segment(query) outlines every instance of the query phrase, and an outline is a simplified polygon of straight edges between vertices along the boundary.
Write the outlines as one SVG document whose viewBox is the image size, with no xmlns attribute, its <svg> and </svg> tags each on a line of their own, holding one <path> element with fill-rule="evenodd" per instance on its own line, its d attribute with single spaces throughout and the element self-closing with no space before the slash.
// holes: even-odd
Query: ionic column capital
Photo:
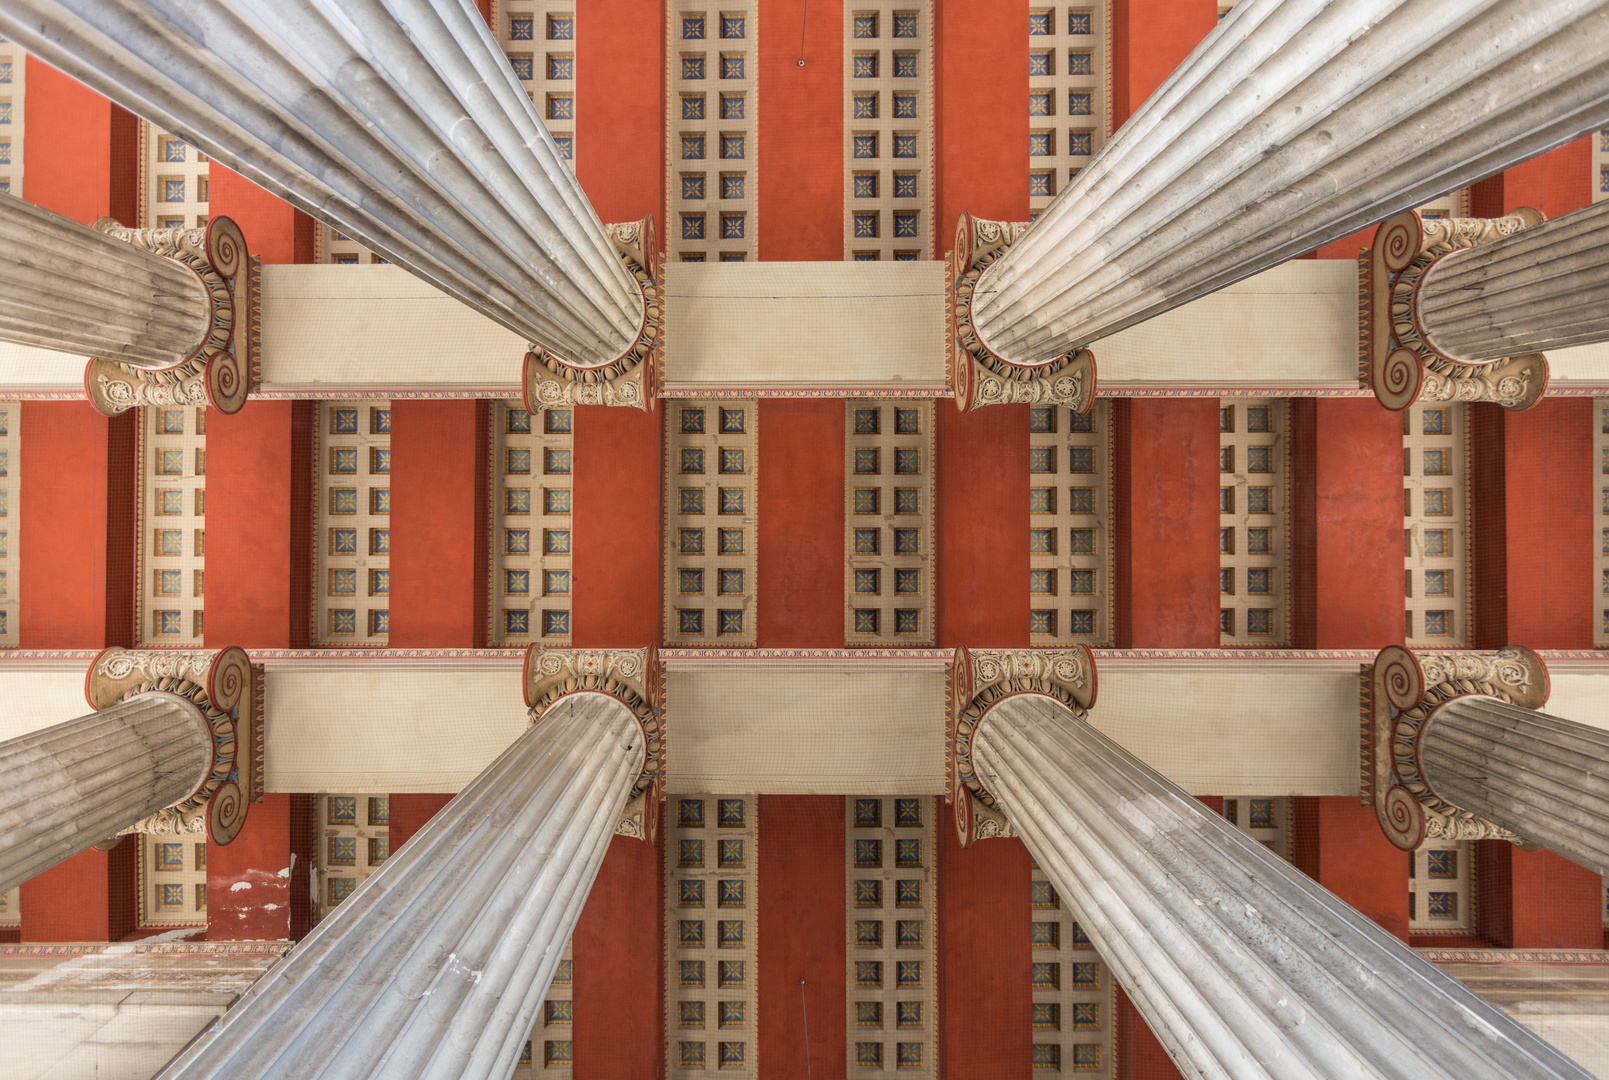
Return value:
<svg viewBox="0 0 1609 1080">
<path fill-rule="evenodd" d="M 974 299 L 987 293 L 985 273 L 1029 228 L 1029 223 L 984 220 L 963 212 L 958 219 L 955 246 L 947 255 L 947 311 L 948 315 L 947 356 L 950 380 L 958 408 L 963 412 L 989 405 L 1023 403 L 1042 405 L 1065 405 L 1080 413 L 1087 412 L 1094 401 L 1097 374 L 1094 356 L 1088 349 L 1078 349 L 1038 364 L 1020 363 L 999 355 L 986 344 L 973 320 Z"/>
<path fill-rule="evenodd" d="M 641 772 L 633 783 L 615 833 L 655 843 L 664 796 L 665 726 L 664 666 L 653 646 L 640 649 L 556 649 L 534 644 L 528 648 L 523 673 L 525 701 L 529 709 L 529 726 L 534 726 L 564 698 L 577 694 L 604 694 L 627 706 L 643 731 L 646 751 Z"/>
<path fill-rule="evenodd" d="M 1055 698 L 1083 719 L 1096 700 L 1098 685 L 1094 657 L 1086 645 L 1067 649 L 971 650 L 960 646 L 947 670 L 948 726 L 946 745 L 947 800 L 953 804 L 960 845 L 968 848 L 974 840 L 1014 836 L 1016 832 L 977 773 L 971 753 L 975 730 L 989 708 L 1004 698 L 1026 693 Z"/>
<path fill-rule="evenodd" d="M 209 726 L 213 749 L 212 765 L 206 780 L 191 796 L 140 821 L 127 831 L 160 835 L 203 834 L 218 845 L 230 844 L 243 825 L 250 803 L 263 801 L 262 687 L 260 670 L 253 667 L 247 654 L 238 647 L 203 652 L 139 651 L 112 647 L 101 652 L 90 665 L 85 678 L 85 697 L 96 712 L 151 691 L 170 693 L 194 703 Z"/>
<path fill-rule="evenodd" d="M 663 270 L 657 244 L 653 215 L 639 221 L 604 225 L 610 240 L 642 294 L 643 315 L 637 336 L 620 356 L 605 365 L 590 367 L 575 364 L 534 343 L 525 355 L 521 382 L 524 407 L 532 413 L 548 408 L 588 404 L 625 406 L 654 411 L 663 360 Z"/>
<path fill-rule="evenodd" d="M 1437 796 L 1425 779 L 1419 756 L 1421 738 L 1430 714 L 1444 701 L 1471 695 L 1496 698 L 1522 708 L 1538 710 L 1547 700 L 1551 686 L 1546 666 L 1534 651 L 1514 644 L 1492 653 L 1418 651 L 1395 645 L 1384 648 L 1361 676 L 1361 788 L 1363 805 L 1373 805 L 1384 834 L 1402 850 L 1414 850 L 1428 840 L 1503 839 L 1526 846 L 1529 841 L 1497 823 L 1456 806 Z"/>
<path fill-rule="evenodd" d="M 1543 222 L 1543 214 L 1526 206 L 1499 218 L 1426 219 L 1415 210 L 1402 211 L 1380 224 L 1370 251 L 1359 255 L 1360 385 L 1372 389 L 1383 406 L 1398 411 L 1420 401 L 1491 402 L 1513 411 L 1528 409 L 1541 399 L 1549 383 L 1549 367 L 1543 353 L 1527 353 L 1477 364 L 1456 360 L 1438 348 L 1419 317 L 1421 287 L 1446 255 L 1504 238 Z"/>
<path fill-rule="evenodd" d="M 229 217 L 213 217 L 204 228 L 129 229 L 109 217 L 97 220 L 95 228 L 111 237 L 183 265 L 196 274 L 204 288 L 210 308 L 205 339 L 188 356 L 178 357 L 168 368 L 152 369 L 99 358 L 90 359 L 85 372 L 85 389 L 91 403 L 105 415 L 116 415 L 139 405 L 215 407 L 225 414 L 237 413 L 260 381 L 260 257 L 250 255 L 242 232 Z"/>
</svg>

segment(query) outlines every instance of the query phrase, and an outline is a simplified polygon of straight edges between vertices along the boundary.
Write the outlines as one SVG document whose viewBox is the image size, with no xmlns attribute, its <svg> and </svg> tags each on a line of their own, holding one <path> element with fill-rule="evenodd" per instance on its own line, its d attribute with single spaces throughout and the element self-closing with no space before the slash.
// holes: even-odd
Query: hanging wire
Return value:
<svg viewBox="0 0 1609 1080">
<path fill-rule="evenodd" d="M 801 989 L 801 1007 L 803 1016 L 804 1028 L 805 1057 L 807 1068 L 807 1080 L 811 1080 L 811 1069 L 808 1030 L 808 1016 L 805 989 L 806 978 L 801 977 L 799 981 Z M 801 67 L 803 63 L 802 57 L 800 61 Z"/>
</svg>

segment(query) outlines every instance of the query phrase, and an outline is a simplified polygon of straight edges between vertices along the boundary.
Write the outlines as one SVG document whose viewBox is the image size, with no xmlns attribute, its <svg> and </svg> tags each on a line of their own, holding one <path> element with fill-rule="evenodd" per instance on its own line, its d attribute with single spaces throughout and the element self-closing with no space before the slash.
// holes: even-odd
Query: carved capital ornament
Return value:
<svg viewBox="0 0 1609 1080">
<path fill-rule="evenodd" d="M 1522 708 L 1540 709 L 1551 691 L 1547 669 L 1540 657 L 1528 648 L 1512 645 L 1493 653 L 1467 652 L 1418 652 L 1396 645 L 1385 647 L 1362 675 L 1362 802 L 1374 806 L 1382 830 L 1395 846 L 1410 851 L 1431 840 L 1503 839 L 1522 846 L 1532 846 L 1526 839 L 1499 825 L 1441 799 L 1425 779 L 1419 762 L 1419 747 L 1430 716 L 1439 705 L 1456 697 L 1476 695 L 1496 698 Z"/>
<path fill-rule="evenodd" d="M 85 678 L 85 698 L 95 711 L 152 692 L 173 694 L 194 703 L 208 723 L 213 747 L 212 766 L 205 781 L 187 798 L 139 822 L 128 831 L 160 835 L 205 834 L 210 841 L 224 846 L 231 842 L 244 824 L 250 803 L 263 801 L 262 693 L 260 672 L 238 646 L 209 652 L 139 651 L 114 647 L 103 650 L 91 663 Z"/>
<path fill-rule="evenodd" d="M 663 272 L 658 251 L 654 220 L 651 215 L 639 221 L 605 225 L 613 245 L 642 292 L 644 315 L 637 337 L 621 356 L 606 364 L 594 367 L 575 364 L 534 343 L 525 355 L 522 377 L 522 395 L 525 408 L 534 413 L 545 409 L 587 404 L 625 406 L 654 411 L 663 359 Z"/>
<path fill-rule="evenodd" d="M 1421 325 L 1418 306 L 1421 289 L 1446 255 L 1508 236 L 1543 222 L 1543 214 L 1527 207 L 1498 218 L 1425 219 L 1416 211 L 1404 211 L 1385 220 L 1378 229 L 1371 249 L 1359 256 L 1359 380 L 1386 408 L 1399 411 L 1417 402 L 1491 402 L 1513 411 L 1528 409 L 1541 399 L 1549 383 L 1549 367 L 1543 353 L 1529 353 L 1476 364 L 1455 360 L 1438 350 Z"/>
<path fill-rule="evenodd" d="M 91 403 L 105 415 L 116 415 L 140 405 L 213 407 L 226 414 L 237 413 L 260 380 L 260 258 L 250 255 L 240 229 L 229 217 L 213 217 L 204 228 L 128 229 L 111 218 L 99 218 L 94 228 L 112 237 L 182 264 L 197 274 L 208 295 L 210 311 L 205 337 L 193 351 L 166 369 L 148 369 L 96 358 L 90 360 L 85 369 L 85 391 Z"/>
<path fill-rule="evenodd" d="M 1084 719 L 1096 700 L 1098 685 L 1093 655 L 1085 645 L 1066 649 L 1024 649 L 1004 651 L 973 651 L 959 647 L 947 672 L 948 712 L 946 750 L 947 800 L 954 806 L 955 822 L 961 846 L 969 847 L 974 840 L 1014 836 L 1013 828 L 976 772 L 972 758 L 973 734 L 989 709 L 1003 699 L 1020 694 L 1034 694 L 1053 698 Z"/>
<path fill-rule="evenodd" d="M 947 358 L 957 407 L 963 412 L 989 405 L 1024 403 L 1038 405 L 1064 405 L 1082 414 L 1093 405 L 1096 387 L 1096 367 L 1093 353 L 1084 348 L 1038 364 L 1025 364 L 1005 359 L 989 348 L 978 332 L 972 317 L 973 299 L 983 286 L 987 270 L 1029 229 L 1029 223 L 991 221 L 960 214 L 954 247 L 948 255 L 947 304 L 948 321 Z"/>
<path fill-rule="evenodd" d="M 664 722 L 664 668 L 653 646 L 641 649 L 563 649 L 532 645 L 527 652 L 522 676 L 530 726 L 539 723 L 543 714 L 566 696 L 577 693 L 601 693 L 616 699 L 629 709 L 641 727 L 647 744 L 643 769 L 631 788 L 616 833 L 654 843 L 664 796 L 665 727 Z"/>
</svg>

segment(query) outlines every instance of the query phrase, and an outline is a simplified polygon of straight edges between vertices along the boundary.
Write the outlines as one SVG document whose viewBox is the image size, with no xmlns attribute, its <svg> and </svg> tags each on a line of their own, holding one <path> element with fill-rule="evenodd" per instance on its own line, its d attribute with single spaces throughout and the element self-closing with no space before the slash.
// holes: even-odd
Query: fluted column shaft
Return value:
<svg viewBox="0 0 1609 1080">
<path fill-rule="evenodd" d="M 1005 697 L 985 714 L 971 738 L 972 761 L 985 785 L 1186 1077 L 1342 1078 L 1585 1078 L 1589 1075 L 1547 1044 L 1446 976 L 1368 919 L 1227 823 L 1054 700 L 1037 694 Z"/>
<path fill-rule="evenodd" d="M 183 0 L 7 0 L 0 8 L 0 33 L 160 127 L 184 136 L 214 158 L 570 363 L 600 366 L 624 354 L 643 324 L 643 298 L 481 16 L 464 0 L 245 0 L 199 4 Z"/>
<path fill-rule="evenodd" d="M 1437 797 L 1461 809 L 1483 817 L 1599 873 L 1609 873 L 1609 732 L 1483 696 L 1465 696 L 1446 701 L 1429 714 L 1419 735 L 1418 760 L 1421 776 Z"/>
<path fill-rule="evenodd" d="M 0 195 L 0 340 L 150 368 L 170 367 L 188 358 L 209 337 L 212 314 L 207 291 L 196 273 L 178 262 L 146 251 L 12 196 Z"/>
<path fill-rule="evenodd" d="M 602 693 L 580 692 L 561 700 L 365 882 L 289 956 L 160 1075 L 165 1080 L 256 1080 L 262 1078 L 501 1080 L 511 1074 L 645 759 L 645 736 L 629 708 Z"/>
<path fill-rule="evenodd" d="M 1473 0 L 1455 5 L 1429 0 L 1249 0 L 1236 5 L 1018 241 L 978 282 L 971 315 L 983 343 L 1008 362 L 1044 362 L 1561 144 L 1609 119 L 1609 6 L 1604 0 Z"/>
<path fill-rule="evenodd" d="M 210 776 L 213 759 L 212 726 L 192 702 L 173 693 L 148 692 L 91 714 L 0 743 L 0 893 L 10 889 L 99 842 L 110 839 L 145 818 L 194 794 Z"/>
<path fill-rule="evenodd" d="M 1609 340 L 1609 201 L 1590 206 L 1492 242 L 1448 253 L 1428 268 L 1418 284 L 1414 305 L 1418 323 L 1426 343 L 1454 361 L 1477 362 Z"/>
</svg>

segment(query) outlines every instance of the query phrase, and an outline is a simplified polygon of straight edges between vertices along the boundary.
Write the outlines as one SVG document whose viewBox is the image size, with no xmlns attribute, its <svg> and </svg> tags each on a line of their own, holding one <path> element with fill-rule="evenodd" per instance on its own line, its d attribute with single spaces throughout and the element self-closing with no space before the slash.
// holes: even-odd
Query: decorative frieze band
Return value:
<svg viewBox="0 0 1609 1080">
<path fill-rule="evenodd" d="M 263 801 L 262 673 L 238 646 L 207 652 L 138 651 L 112 647 L 99 653 L 86 672 L 85 697 L 96 712 L 145 692 L 160 691 L 184 697 L 197 706 L 212 728 L 213 763 L 207 780 L 186 799 L 137 823 L 130 831 L 161 835 L 204 834 L 213 842 L 224 846 L 233 840 L 244 823 L 250 803 Z"/>
<path fill-rule="evenodd" d="M 524 667 L 524 695 L 533 727 L 545 712 L 567 695 L 583 692 L 603 693 L 617 699 L 636 716 L 647 742 L 642 772 L 633 785 L 615 833 L 655 843 L 664 793 L 665 726 L 664 721 L 664 667 L 653 646 L 641 649 L 556 649 L 533 644 L 527 651 Z"/>
<path fill-rule="evenodd" d="M 1417 652 L 1396 645 L 1385 647 L 1362 673 L 1361 717 L 1362 802 L 1373 806 L 1385 835 L 1399 848 L 1412 851 L 1428 840 L 1502 839 L 1529 847 L 1528 840 L 1495 823 L 1439 799 L 1424 778 L 1419 760 L 1420 737 L 1427 719 L 1438 705 L 1457 696 L 1479 695 L 1497 698 L 1522 708 L 1537 709 L 1548 700 L 1549 676 L 1543 660 L 1529 648 L 1511 645 L 1494 653 L 1462 652 Z"/>
<path fill-rule="evenodd" d="M 577 365 L 535 344 L 525 355 L 522 378 L 524 407 L 533 414 L 544 409 L 587 404 L 626 406 L 652 411 L 660 383 L 664 331 L 662 302 L 664 279 L 652 215 L 640 221 L 605 225 L 611 240 L 642 293 L 644 310 L 642 326 L 629 348 L 612 362 L 594 367 Z"/>
<path fill-rule="evenodd" d="M 947 354 L 951 383 L 959 410 L 967 411 L 989 405 L 1020 403 L 1067 406 L 1080 414 L 1089 411 L 1096 392 L 1096 363 L 1089 349 L 1079 349 L 1039 365 L 1024 365 L 1000 357 L 983 342 L 972 320 L 973 301 L 986 272 L 1029 227 L 1028 223 L 984 220 L 964 213 L 959 217 L 954 248 L 948 255 L 947 300 L 948 317 Z"/>
<path fill-rule="evenodd" d="M 1531 408 L 1547 391 L 1550 373 L 1545 355 L 1532 352 L 1475 365 L 1457 361 L 1438 350 L 1422 327 L 1418 307 L 1421 287 L 1438 261 L 1450 253 L 1496 240 L 1541 223 L 1542 213 L 1527 207 L 1498 218 L 1427 219 L 1411 209 L 1395 215 L 1379 225 L 1371 250 L 1359 255 L 1359 383 L 1373 389 L 1382 406 L 1399 411 L 1417 402 L 1492 402 L 1514 411 Z"/>
<path fill-rule="evenodd" d="M 95 229 L 139 248 L 181 263 L 199 275 L 212 307 L 207 339 L 192 353 L 167 369 L 138 368 L 114 361 L 92 358 L 85 369 L 85 391 L 92 404 L 105 415 L 116 415 L 140 405 L 213 407 L 228 415 L 238 412 L 260 381 L 260 257 L 250 255 L 240 229 L 229 217 L 212 217 L 205 228 L 128 229 L 109 217 L 97 220 Z"/>
<path fill-rule="evenodd" d="M 953 804 L 961 847 L 969 847 L 973 840 L 1016 835 L 1013 828 L 975 772 L 972 759 L 972 740 L 975 729 L 989 708 L 1004 698 L 1020 694 L 1035 694 L 1055 698 L 1083 719 L 1097 696 L 1097 673 L 1091 649 L 1082 645 L 1067 649 L 1028 649 L 1004 651 L 973 651 L 959 647 L 947 673 L 948 725 L 946 752 L 947 800 Z"/>
</svg>

